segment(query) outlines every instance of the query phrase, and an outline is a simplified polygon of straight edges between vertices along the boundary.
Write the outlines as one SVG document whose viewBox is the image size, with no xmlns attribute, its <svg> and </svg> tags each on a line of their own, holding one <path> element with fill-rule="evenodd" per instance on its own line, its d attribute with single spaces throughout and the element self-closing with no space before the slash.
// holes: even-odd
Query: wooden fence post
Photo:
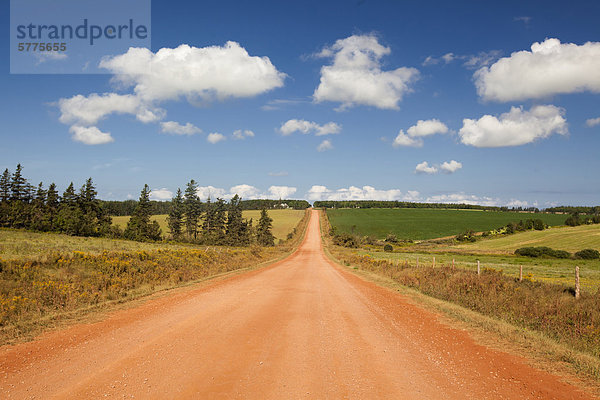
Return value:
<svg viewBox="0 0 600 400">
<path fill-rule="evenodd" d="M 452 262 L 452 269 L 456 268 L 455 267 L 455 260 L 453 257 Z"/>
<path fill-rule="evenodd" d="M 523 267 L 524 266 L 520 265 L 520 271 L 519 278 L 519 282 L 522 282 L 523 278 Z"/>
<path fill-rule="evenodd" d="M 435 268 L 435 255 L 433 258 L 432 267 Z"/>
<path fill-rule="evenodd" d="M 419 257 L 417 257 L 416 262 L 416 266 L 418 269 L 419 265 Z"/>
<path fill-rule="evenodd" d="M 580 281 L 579 270 L 579 266 L 576 266 L 575 269 L 575 298 L 578 299 L 579 299 L 580 295 Z"/>
<path fill-rule="evenodd" d="M 481 261 L 477 260 L 477 274 L 480 275 L 481 273 L 480 266 L 480 262 Z"/>
</svg>

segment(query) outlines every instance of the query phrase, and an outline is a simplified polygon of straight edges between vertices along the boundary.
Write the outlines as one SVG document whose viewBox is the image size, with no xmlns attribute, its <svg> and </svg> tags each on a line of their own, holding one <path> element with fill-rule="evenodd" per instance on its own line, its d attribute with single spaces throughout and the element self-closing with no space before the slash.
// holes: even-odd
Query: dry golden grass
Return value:
<svg viewBox="0 0 600 400">
<path fill-rule="evenodd" d="M 304 216 L 305 210 L 268 210 L 268 214 L 273 220 L 272 234 L 278 239 L 285 240 L 287 236 Z M 152 220 L 156 220 L 159 224 L 164 234 L 168 234 L 167 215 L 156 215 L 151 217 Z M 252 219 L 255 227 L 260 217 L 260 210 L 245 210 L 243 213 L 243 218 Z M 112 217 L 113 221 L 113 225 L 116 225 L 123 229 L 125 228 L 130 218 L 129 216 L 118 216 Z"/>
</svg>

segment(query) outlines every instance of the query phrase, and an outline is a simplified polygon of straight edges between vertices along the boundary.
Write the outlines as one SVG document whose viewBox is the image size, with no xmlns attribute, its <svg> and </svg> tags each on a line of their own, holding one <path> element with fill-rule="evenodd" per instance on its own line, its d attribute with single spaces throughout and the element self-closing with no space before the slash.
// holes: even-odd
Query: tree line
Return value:
<svg viewBox="0 0 600 400">
<path fill-rule="evenodd" d="M 290 209 L 303 210 L 311 206 L 307 200 L 279 200 L 257 199 L 251 200 L 240 200 L 242 210 L 282 209 Z M 114 216 L 132 216 L 138 202 L 135 200 L 113 201 L 104 201 L 100 200 L 100 203 L 109 215 Z M 150 200 L 150 207 L 152 215 L 165 215 L 170 213 L 173 205 L 173 201 L 162 201 Z"/>
<path fill-rule="evenodd" d="M 107 204 L 116 204 L 97 200 L 97 191 L 91 178 L 87 179 L 77 192 L 72 181 L 63 193 L 59 195 L 56 184 L 52 182 L 46 189 L 41 181 L 36 187 L 30 184 L 23 175 L 20 163 L 13 174 L 7 168 L 0 176 L 0 227 L 22 228 L 46 232 L 52 231 L 77 236 L 98 236 L 121 237 L 137 241 L 162 240 L 163 234 L 160 227 L 156 221 L 151 221 L 151 216 L 157 211 L 156 202 L 150 200 L 151 189 L 145 185 L 137 202 L 120 202 L 132 206 L 131 216 L 125 229 L 121 231 L 118 226 L 112 226 L 112 221 Z M 271 246 L 275 243 L 272 233 L 272 220 L 263 208 L 258 225 L 254 228 L 251 220 L 242 219 L 243 202 L 237 194 L 227 204 L 222 198 L 203 203 L 197 195 L 198 184 L 192 179 L 183 194 L 179 188 L 175 197 L 169 202 L 167 222 L 173 240 L 207 244 L 245 246 L 255 243 L 266 246 Z"/>
<path fill-rule="evenodd" d="M 348 200 L 344 201 L 314 201 L 314 208 L 416 208 L 439 209 L 462 209 L 473 210 L 496 211 L 513 211 L 540 212 L 539 208 L 533 207 L 524 208 L 522 207 L 515 207 L 511 208 L 507 207 L 485 206 L 480 205 L 449 203 L 423 203 L 399 201 L 356 200 Z"/>
</svg>

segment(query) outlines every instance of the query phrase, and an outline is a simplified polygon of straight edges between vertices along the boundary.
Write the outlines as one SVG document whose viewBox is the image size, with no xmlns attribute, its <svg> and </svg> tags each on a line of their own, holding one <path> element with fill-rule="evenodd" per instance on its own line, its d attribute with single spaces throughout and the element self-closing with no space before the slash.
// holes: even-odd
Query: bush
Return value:
<svg viewBox="0 0 600 400">
<path fill-rule="evenodd" d="M 571 253 L 563 250 L 555 250 L 548 247 L 543 246 L 541 247 L 525 247 L 515 250 L 516 255 L 531 257 L 544 257 L 564 259 L 571 257 Z"/>
<path fill-rule="evenodd" d="M 336 245 L 346 247 L 354 248 L 358 247 L 359 242 L 355 236 L 347 233 L 341 233 L 343 234 L 335 235 L 333 238 L 333 243 Z"/>
<path fill-rule="evenodd" d="M 391 252 L 393 251 L 393 247 L 392 245 L 388 243 L 389 244 L 385 244 L 384 248 L 383 248 L 385 252 Z"/>
<path fill-rule="evenodd" d="M 390 233 L 390 234 L 387 235 L 385 239 L 385 242 L 392 243 L 397 243 L 398 241 L 398 239 L 396 235 Z"/>
<path fill-rule="evenodd" d="M 456 240 L 462 242 L 475 242 L 476 240 L 475 234 L 472 230 L 468 230 L 456 236 Z"/>
<path fill-rule="evenodd" d="M 585 249 L 575 253 L 575 257 L 579 259 L 584 259 L 589 260 L 600 259 L 600 252 L 596 250 L 592 249 Z"/>
</svg>

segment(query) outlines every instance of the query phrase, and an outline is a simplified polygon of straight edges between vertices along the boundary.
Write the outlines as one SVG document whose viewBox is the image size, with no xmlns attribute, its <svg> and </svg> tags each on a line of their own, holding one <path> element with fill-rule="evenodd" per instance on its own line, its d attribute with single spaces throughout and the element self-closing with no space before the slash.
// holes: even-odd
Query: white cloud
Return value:
<svg viewBox="0 0 600 400">
<path fill-rule="evenodd" d="M 429 166 L 428 162 L 424 161 L 424 162 L 417 164 L 416 168 L 415 169 L 415 173 L 434 174 L 438 173 L 438 168 L 435 166 Z"/>
<path fill-rule="evenodd" d="M 246 199 L 257 199 L 262 197 L 259 189 L 253 186 L 245 184 L 242 184 L 231 187 L 229 192 L 231 196 L 238 194 L 241 198 Z"/>
<path fill-rule="evenodd" d="M 160 188 L 162 189 L 153 189 L 150 194 L 150 198 L 151 200 L 164 201 L 171 200 L 173 197 L 173 192 L 165 188 Z"/>
<path fill-rule="evenodd" d="M 431 203 L 442 203 L 463 204 L 467 204 L 489 206 L 499 206 L 499 199 L 495 199 L 490 197 L 481 197 L 474 195 L 469 195 L 462 192 L 454 193 L 437 195 L 431 196 L 426 199 L 426 202 Z"/>
<path fill-rule="evenodd" d="M 568 135 L 568 128 L 563 109 L 550 105 L 533 106 L 529 111 L 523 111 L 522 107 L 518 108 L 512 107 L 509 112 L 501 114 L 499 118 L 491 115 L 485 115 L 478 120 L 468 119 L 463 119 L 463 127 L 459 130 L 459 135 L 463 144 L 479 147 L 492 147 L 515 146 L 530 143 L 538 139 L 546 138 L 555 133 L 563 135 Z"/>
<path fill-rule="evenodd" d="M 232 135 L 235 140 L 242 140 L 248 137 L 254 137 L 255 135 L 253 131 L 249 130 L 235 130 Z"/>
<path fill-rule="evenodd" d="M 225 189 L 213 187 L 214 186 L 202 186 L 197 188 L 196 192 L 198 196 L 202 201 L 206 201 L 210 197 L 212 201 L 217 198 L 226 198 L 227 193 Z"/>
<path fill-rule="evenodd" d="M 430 165 L 427 161 L 417 164 L 414 172 L 418 174 L 436 174 L 440 172 L 448 174 L 451 174 L 462 168 L 462 163 L 458 162 L 454 160 L 448 162 L 444 162 L 440 165 Z"/>
<path fill-rule="evenodd" d="M 532 17 L 526 16 L 520 16 L 512 18 L 515 21 L 519 21 L 524 23 L 527 24 L 532 20 Z"/>
<path fill-rule="evenodd" d="M 392 144 L 395 147 L 403 146 L 410 147 L 422 147 L 423 145 L 423 140 L 419 138 L 415 138 L 411 137 L 404 133 L 405 132 L 401 129 L 398 134 L 394 140 Z"/>
<path fill-rule="evenodd" d="M 449 161 L 451 162 L 443 162 L 440 167 L 440 170 L 445 173 L 451 174 L 462 168 L 463 164 L 454 160 Z"/>
<path fill-rule="evenodd" d="M 323 125 L 320 125 L 315 122 L 295 119 L 290 119 L 281 125 L 279 130 L 283 136 L 288 136 L 295 132 L 299 132 L 303 134 L 314 132 L 315 136 L 321 136 L 331 134 L 337 134 L 341 132 L 341 125 L 333 122 L 329 122 Z"/>
<path fill-rule="evenodd" d="M 333 146 L 330 140 L 323 140 L 317 147 L 317 151 L 322 152 L 333 149 Z"/>
<path fill-rule="evenodd" d="M 595 93 L 600 93 L 600 42 L 588 42 L 582 45 L 567 43 L 562 44 L 558 39 L 551 38 L 539 43 L 533 43 L 530 51 L 521 51 L 512 53 L 510 57 L 502 58 L 489 67 L 483 67 L 474 74 L 475 82 L 478 93 L 483 99 L 503 102 L 520 100 L 545 98 L 552 95 L 588 91 Z"/>
<path fill-rule="evenodd" d="M 313 94 L 315 102 L 330 101 L 342 103 L 339 109 L 346 109 L 353 106 L 362 105 L 372 106 L 383 109 L 399 109 L 398 104 L 406 93 L 411 92 L 410 85 L 418 79 L 419 73 L 417 69 L 404 67 L 388 71 L 382 71 L 380 65 L 381 58 L 391 52 L 389 48 L 381 45 L 374 35 L 354 35 L 344 39 L 337 40 L 333 46 L 324 48 L 318 56 L 333 58 L 333 64 L 321 67 L 321 76 L 319 85 Z"/>
<path fill-rule="evenodd" d="M 422 137 L 438 134 L 444 134 L 449 131 L 448 127 L 443 123 L 437 119 L 433 119 L 429 120 L 419 120 L 417 124 L 408 128 L 407 133 L 402 130 L 400 130 L 393 143 L 394 147 L 404 146 L 411 147 L 423 147 L 423 142 Z"/>
<path fill-rule="evenodd" d="M 464 66 L 470 69 L 480 68 L 488 65 L 499 58 L 502 52 L 496 50 L 485 52 L 481 52 L 475 55 L 459 55 L 452 53 L 447 53 L 438 58 L 431 56 L 427 57 L 422 64 L 424 66 L 435 65 L 444 62 L 444 64 L 448 64 L 456 60 L 464 60 Z"/>
<path fill-rule="evenodd" d="M 169 133 L 179 135 L 191 135 L 198 134 L 202 132 L 202 130 L 189 122 L 184 125 L 179 124 L 178 122 L 172 121 L 168 121 L 166 122 L 161 122 L 161 131 L 164 133 Z"/>
<path fill-rule="evenodd" d="M 101 131 L 95 127 L 84 127 L 75 125 L 70 127 L 70 131 L 72 135 L 73 140 L 89 145 L 96 145 L 109 143 L 114 141 L 110 133 Z"/>
<path fill-rule="evenodd" d="M 342 188 L 335 190 L 329 190 L 326 186 L 318 185 L 313 185 L 306 195 L 307 199 L 311 201 L 322 200 L 386 200 L 390 201 L 394 200 L 411 201 L 417 201 L 420 197 L 419 192 L 415 191 L 408 191 L 405 195 L 399 189 L 383 190 L 379 190 L 371 186 L 364 186 L 361 188 L 353 186 L 346 188 Z"/>
<path fill-rule="evenodd" d="M 157 122 L 165 117 L 166 111 L 157 107 L 158 103 L 184 98 L 193 103 L 199 100 L 205 102 L 215 99 L 221 100 L 229 98 L 252 97 L 282 86 L 286 75 L 279 72 L 267 57 L 250 56 L 247 51 L 236 42 L 228 42 L 223 46 L 212 46 L 201 48 L 192 47 L 184 44 L 176 48 L 163 48 L 154 53 L 145 48 L 130 48 L 126 53 L 112 57 L 106 57 L 100 63 L 100 67 L 108 70 L 114 74 L 112 81 L 118 84 L 122 89 L 132 88 L 132 93 L 126 94 L 111 93 L 82 95 L 59 99 L 58 103 L 61 113 L 59 120 L 63 123 L 73 126 L 92 127 L 110 114 L 126 114 L 135 115 L 138 120 L 144 123 Z"/>
<path fill-rule="evenodd" d="M 448 132 L 448 127 L 437 119 L 433 119 L 429 120 L 418 120 L 417 124 L 410 127 L 407 131 L 408 135 L 412 137 L 420 137 L 432 135 L 437 134 L 444 134 Z"/>
<path fill-rule="evenodd" d="M 586 121 L 586 125 L 589 127 L 593 127 L 599 125 L 600 125 L 600 117 L 596 118 L 588 119 Z"/>
<path fill-rule="evenodd" d="M 283 86 L 285 75 L 277 70 L 268 57 L 250 56 L 247 51 L 236 42 L 230 41 L 223 46 L 213 46 L 198 48 L 183 44 L 175 48 L 162 48 L 155 53 L 146 48 L 130 48 L 125 54 L 105 58 L 99 65 L 117 75 L 113 78 L 124 84 L 133 86 L 137 96 L 144 101 L 150 102 L 168 100 L 175 100 L 183 96 L 188 98 L 198 97 L 206 100 L 236 97 L 251 97 Z"/>
<path fill-rule="evenodd" d="M 282 186 L 270 186 L 268 190 L 269 190 L 269 196 L 267 197 L 274 199 L 289 199 L 295 192 L 296 194 L 297 189 L 296 187 Z"/>
<path fill-rule="evenodd" d="M 70 98 L 62 98 L 57 102 L 61 112 L 59 121 L 65 124 L 85 126 L 95 125 L 103 118 L 113 113 L 137 115 L 139 119 L 145 122 L 150 122 L 148 116 L 153 113 L 149 110 L 141 105 L 140 101 L 135 95 L 121 95 L 114 93 L 106 93 L 101 95 L 93 93 L 88 96 L 77 95 Z"/>
<path fill-rule="evenodd" d="M 213 132 L 215 133 L 209 133 L 207 137 L 207 141 L 212 144 L 215 144 L 221 141 L 226 140 L 225 136 L 219 133 Z"/>
</svg>

